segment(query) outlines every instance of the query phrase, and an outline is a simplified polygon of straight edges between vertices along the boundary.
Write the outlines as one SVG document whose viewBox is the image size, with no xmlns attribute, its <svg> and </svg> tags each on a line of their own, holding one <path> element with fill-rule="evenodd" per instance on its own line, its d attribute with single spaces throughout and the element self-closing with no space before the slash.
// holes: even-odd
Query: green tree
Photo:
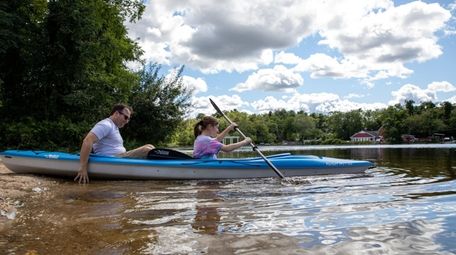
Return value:
<svg viewBox="0 0 456 255">
<path fill-rule="evenodd" d="M 126 102 L 136 106 L 137 116 L 144 114 L 150 118 L 141 120 L 136 132 L 128 132 L 133 139 L 157 142 L 168 138 L 167 128 L 171 132 L 176 128 L 188 105 L 186 100 L 188 96 L 182 88 L 178 76 L 174 81 L 166 82 L 161 79 L 152 82 L 149 74 L 154 71 L 134 72 L 125 67 L 127 62 L 137 60 L 142 52 L 138 45 L 128 37 L 124 22 L 138 20 L 144 10 L 143 0 L 30 0 L 16 1 L 0 1 L 0 112 L 4 120 L 0 125 L 0 145 L 4 147 L 52 149 L 78 147 L 83 136 L 96 121 L 103 117 L 114 103 Z M 150 95 L 155 95 L 156 101 L 140 101 Z M 154 129 L 153 125 L 157 125 L 159 132 L 150 132 L 147 128 Z M 156 115 L 151 116 L 148 110 L 155 110 Z M 158 110 L 157 102 L 163 105 L 163 109 Z M 147 95 L 140 96 L 141 91 Z"/>
<path fill-rule="evenodd" d="M 408 115 L 406 111 L 400 104 L 394 106 L 390 106 L 381 113 L 381 117 L 382 123 L 384 129 L 385 141 L 392 143 L 399 143 L 402 141 L 401 136 L 403 134 L 407 134 L 408 131 L 404 122 Z"/>
<path fill-rule="evenodd" d="M 441 131 L 446 129 L 446 126 L 442 120 L 438 119 L 438 115 L 436 114 L 434 109 L 430 109 L 425 111 L 418 115 L 409 116 L 405 121 L 405 125 L 406 125 L 408 129 L 408 133 L 416 135 L 420 137 L 431 136 L 433 133 Z"/>
<path fill-rule="evenodd" d="M 300 113 L 302 114 L 297 114 L 295 118 L 293 123 L 296 137 L 295 140 L 299 141 L 303 144 L 304 140 L 315 138 L 316 134 L 319 134 L 316 130 L 316 125 L 315 120 L 311 117 L 306 115 L 306 114 Z"/>
<path fill-rule="evenodd" d="M 452 113 L 454 109 L 453 105 L 449 102 L 446 101 L 441 104 L 442 109 L 442 113 L 441 115 L 444 122 L 444 123 L 448 125 L 449 123 L 450 118 Z"/>
<path fill-rule="evenodd" d="M 352 111 L 345 113 L 340 112 L 336 112 L 330 115 L 328 121 L 329 127 L 331 132 L 335 134 L 337 138 L 344 140 L 349 140 L 350 136 L 359 131 L 364 129 L 364 125 L 363 118 L 361 110 L 352 110 Z"/>
<path fill-rule="evenodd" d="M 180 123 L 180 124 L 179 128 L 175 129 L 175 131 L 172 137 L 171 142 L 171 146 L 189 146 L 193 145 L 195 139 L 194 134 L 194 127 L 197 122 L 197 119 L 187 119 Z"/>
<path fill-rule="evenodd" d="M 125 131 L 126 137 L 135 141 L 139 144 L 150 143 L 157 144 L 161 142 L 171 141 L 172 135 L 182 121 L 190 102 L 191 91 L 187 90 L 183 85 L 181 75 L 183 67 L 171 78 L 167 78 L 159 75 L 160 66 L 153 65 L 144 68 L 140 74 L 141 81 L 132 91 L 129 102 L 135 112 L 134 116 Z"/>
<path fill-rule="evenodd" d="M 125 10 L 120 9 L 121 3 L 126 1 L 82 0 L 55 0 L 49 2 L 49 13 L 46 22 L 46 31 L 47 41 L 45 49 L 46 53 L 46 64 L 42 73 L 42 80 L 46 82 L 46 86 L 39 87 L 35 93 L 43 96 L 47 95 L 45 103 L 36 101 L 45 107 L 42 114 L 52 119 L 60 115 L 73 116 L 72 119 L 79 121 L 83 119 L 96 119 L 104 115 L 106 110 L 115 102 L 126 101 L 133 86 L 138 83 L 138 75 L 129 70 L 125 65 L 126 61 L 138 60 L 141 52 L 138 46 L 127 36 L 127 32 L 123 23 L 126 19 L 125 12 L 135 17 L 139 16 L 142 8 L 138 6 L 133 7 L 137 9 Z"/>
</svg>

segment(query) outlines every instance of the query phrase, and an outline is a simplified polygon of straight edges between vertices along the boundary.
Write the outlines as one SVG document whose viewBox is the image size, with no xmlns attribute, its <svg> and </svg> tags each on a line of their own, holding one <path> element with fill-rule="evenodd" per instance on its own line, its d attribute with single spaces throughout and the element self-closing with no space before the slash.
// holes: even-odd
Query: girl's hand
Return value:
<svg viewBox="0 0 456 255">
<path fill-rule="evenodd" d="M 246 137 L 243 141 L 245 145 L 250 145 L 248 144 L 252 143 L 252 139 L 250 137 Z"/>
<path fill-rule="evenodd" d="M 238 125 L 237 124 L 233 122 L 234 123 L 231 123 L 229 127 L 228 126 L 229 131 L 235 130 L 235 129 Z"/>
</svg>

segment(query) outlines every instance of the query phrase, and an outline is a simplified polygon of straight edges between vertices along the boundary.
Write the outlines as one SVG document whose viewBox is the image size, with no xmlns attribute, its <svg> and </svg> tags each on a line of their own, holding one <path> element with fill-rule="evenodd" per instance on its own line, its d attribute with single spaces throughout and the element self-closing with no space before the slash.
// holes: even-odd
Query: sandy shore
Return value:
<svg viewBox="0 0 456 255">
<path fill-rule="evenodd" d="M 56 181 L 42 177 L 30 175 L 20 175 L 12 172 L 0 161 L 0 230 L 2 222 L 3 222 L 15 219 L 17 212 L 24 204 L 23 199 L 31 195 L 36 195 L 40 193 L 45 193 L 51 185 L 55 185 Z"/>
</svg>

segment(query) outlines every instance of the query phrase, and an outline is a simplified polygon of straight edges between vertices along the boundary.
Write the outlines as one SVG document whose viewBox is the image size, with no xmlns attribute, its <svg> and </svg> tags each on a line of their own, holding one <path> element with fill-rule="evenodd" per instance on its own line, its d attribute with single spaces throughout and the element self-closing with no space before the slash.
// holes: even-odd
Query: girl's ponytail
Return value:
<svg viewBox="0 0 456 255">
<path fill-rule="evenodd" d="M 199 136 L 201 134 L 203 127 L 202 128 L 203 122 L 203 120 L 201 120 L 195 125 L 194 130 L 194 132 L 195 138 Z"/>
</svg>

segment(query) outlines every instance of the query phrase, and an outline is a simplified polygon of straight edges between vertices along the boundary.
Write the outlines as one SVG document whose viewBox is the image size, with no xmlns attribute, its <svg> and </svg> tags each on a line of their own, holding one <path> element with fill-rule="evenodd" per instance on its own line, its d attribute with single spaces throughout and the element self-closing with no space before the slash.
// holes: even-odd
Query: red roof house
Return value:
<svg viewBox="0 0 456 255">
<path fill-rule="evenodd" d="M 382 141 L 382 137 L 380 136 L 378 131 L 360 131 L 351 136 L 350 138 L 352 142 L 380 142 Z"/>
</svg>

